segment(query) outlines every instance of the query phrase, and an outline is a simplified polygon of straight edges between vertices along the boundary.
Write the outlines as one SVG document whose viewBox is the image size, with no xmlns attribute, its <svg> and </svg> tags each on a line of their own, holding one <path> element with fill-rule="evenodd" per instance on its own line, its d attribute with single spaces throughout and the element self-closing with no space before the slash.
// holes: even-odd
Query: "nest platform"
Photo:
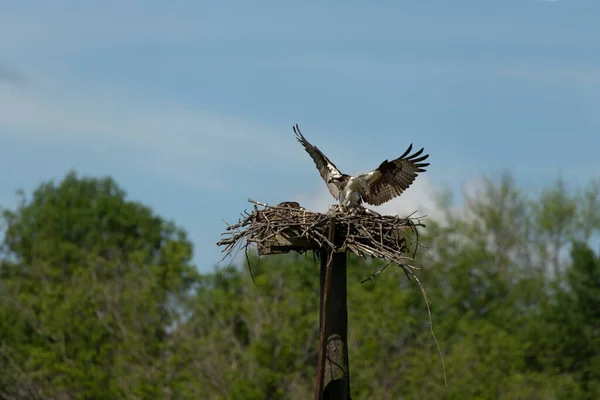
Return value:
<svg viewBox="0 0 600 400">
<path fill-rule="evenodd" d="M 421 222 L 424 217 L 403 217 L 372 214 L 362 207 L 356 208 L 349 212 L 341 212 L 335 205 L 326 213 L 312 212 L 302 207 L 296 202 L 283 202 L 274 206 L 248 199 L 255 206 L 251 213 L 244 211 L 239 222 L 233 225 L 228 225 L 217 245 L 224 247 L 225 258 L 252 244 L 256 245 L 259 255 L 278 254 L 293 251 L 302 253 L 311 250 L 315 251 L 329 249 L 335 252 L 349 252 L 361 257 L 372 256 L 403 267 L 412 260 L 419 244 L 419 234 L 417 228 L 426 226 Z M 333 217 L 335 221 L 335 244 L 328 239 L 330 222 Z"/>
</svg>

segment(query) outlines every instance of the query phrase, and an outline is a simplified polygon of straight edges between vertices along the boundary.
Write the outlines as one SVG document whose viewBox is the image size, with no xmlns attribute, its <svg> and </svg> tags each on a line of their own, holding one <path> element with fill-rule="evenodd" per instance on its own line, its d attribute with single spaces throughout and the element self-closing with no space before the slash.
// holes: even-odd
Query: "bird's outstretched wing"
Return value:
<svg viewBox="0 0 600 400">
<path fill-rule="evenodd" d="M 293 128 L 293 129 L 299 142 L 303 145 L 307 153 L 311 156 L 315 163 L 320 174 L 327 184 L 327 182 L 331 176 L 338 175 L 343 175 L 337 168 L 318 148 L 307 141 L 301 133 L 297 123 Z M 339 198 L 339 189 L 333 183 L 328 183 L 327 185 L 330 192 L 337 201 Z"/>
<path fill-rule="evenodd" d="M 377 169 L 367 174 L 368 188 L 364 197 L 364 201 L 372 205 L 380 205 L 402 194 L 415 180 L 419 172 L 426 172 L 425 167 L 429 166 L 429 163 L 423 163 L 429 156 L 428 154 L 421 156 L 424 150 L 423 148 L 411 155 L 408 155 L 412 149 L 412 143 L 402 156 L 392 161 L 385 160 Z"/>
</svg>

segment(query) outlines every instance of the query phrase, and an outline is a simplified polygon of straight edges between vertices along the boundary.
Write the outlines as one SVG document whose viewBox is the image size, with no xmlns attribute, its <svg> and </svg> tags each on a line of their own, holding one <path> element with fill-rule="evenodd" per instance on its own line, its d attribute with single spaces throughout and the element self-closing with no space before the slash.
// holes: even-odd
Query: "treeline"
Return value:
<svg viewBox="0 0 600 400">
<path fill-rule="evenodd" d="M 142 204 L 126 200 L 126 194 L 111 178 L 84 178 L 70 172 L 60 183 L 44 183 L 14 210 L 3 210 L 2 221 L 5 230 L 0 265 L 0 399 L 306 399 L 312 397 L 317 360 L 319 283 L 318 265 L 310 255 L 250 257 L 257 286 L 253 284 L 245 265 L 199 274 L 192 262 L 192 246 L 185 232 Z M 445 215 L 438 221 L 429 219 L 422 240 L 428 251 L 419 253 L 420 277 L 431 301 L 433 326 L 444 356 L 448 380 L 445 388 L 440 357 L 431 335 L 426 307 L 419 289 L 399 271 L 389 268 L 372 282 L 360 283 L 384 265 L 378 261 L 350 258 L 348 271 L 350 370 L 353 399 L 600 399 L 600 258 L 596 251 L 600 229 L 600 181 L 593 181 L 573 192 L 560 180 L 531 198 L 507 175 L 497 181 L 490 180 L 459 209 L 446 200 L 439 199 Z"/>
</svg>

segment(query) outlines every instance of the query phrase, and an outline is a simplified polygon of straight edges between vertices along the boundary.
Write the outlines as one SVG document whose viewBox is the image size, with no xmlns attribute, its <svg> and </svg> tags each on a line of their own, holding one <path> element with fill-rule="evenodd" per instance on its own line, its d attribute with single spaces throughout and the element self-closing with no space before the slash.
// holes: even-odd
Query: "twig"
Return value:
<svg viewBox="0 0 600 400">
<path fill-rule="evenodd" d="M 387 263 L 384 267 L 380 269 L 375 273 L 368 278 L 362 281 L 361 280 L 361 285 L 362 284 L 370 280 L 374 280 L 375 277 L 383 272 L 390 264 L 391 263 Z"/>
<path fill-rule="evenodd" d="M 430 303 L 425 290 L 418 277 L 414 276 L 414 277 L 418 284 L 423 296 L 426 303 L 429 318 L 430 328 L 431 333 L 438 350 L 440 356 L 443 369 L 444 381 L 446 387 L 448 387 L 447 378 L 444 359 L 441 349 L 436 337 L 433 329 L 432 318 L 430 307 L 429 303 Z"/>
</svg>

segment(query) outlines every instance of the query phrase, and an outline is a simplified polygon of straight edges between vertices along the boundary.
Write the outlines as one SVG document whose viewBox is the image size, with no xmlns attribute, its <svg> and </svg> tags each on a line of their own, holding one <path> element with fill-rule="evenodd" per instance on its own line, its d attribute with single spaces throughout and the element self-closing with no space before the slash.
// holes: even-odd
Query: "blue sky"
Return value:
<svg viewBox="0 0 600 400">
<path fill-rule="evenodd" d="M 0 205 L 15 206 L 17 188 L 31 192 L 42 180 L 59 179 L 72 167 L 84 175 L 112 175 L 134 200 L 140 200 L 187 229 L 195 245 L 197 263 L 201 271 L 210 271 L 221 255 L 215 244 L 224 228 L 223 219 L 234 223 L 249 197 L 271 203 L 295 199 L 311 209 L 322 210 L 333 202 L 309 157 L 295 140 L 291 127 L 297 121 L 306 137 L 320 148 L 344 171 L 351 174 L 375 168 L 382 159 L 399 156 L 411 142 L 428 150 L 432 165 L 405 195 L 385 208 L 388 213 L 431 207 L 431 193 L 444 186 L 457 191 L 484 175 L 496 175 L 504 169 L 512 171 L 524 187 L 537 188 L 561 175 L 580 183 L 600 174 L 600 118 L 600 3 L 591 0 L 405 1 L 204 2 L 194 1 L 3 1 L 0 7 L 0 170 Z"/>
</svg>

